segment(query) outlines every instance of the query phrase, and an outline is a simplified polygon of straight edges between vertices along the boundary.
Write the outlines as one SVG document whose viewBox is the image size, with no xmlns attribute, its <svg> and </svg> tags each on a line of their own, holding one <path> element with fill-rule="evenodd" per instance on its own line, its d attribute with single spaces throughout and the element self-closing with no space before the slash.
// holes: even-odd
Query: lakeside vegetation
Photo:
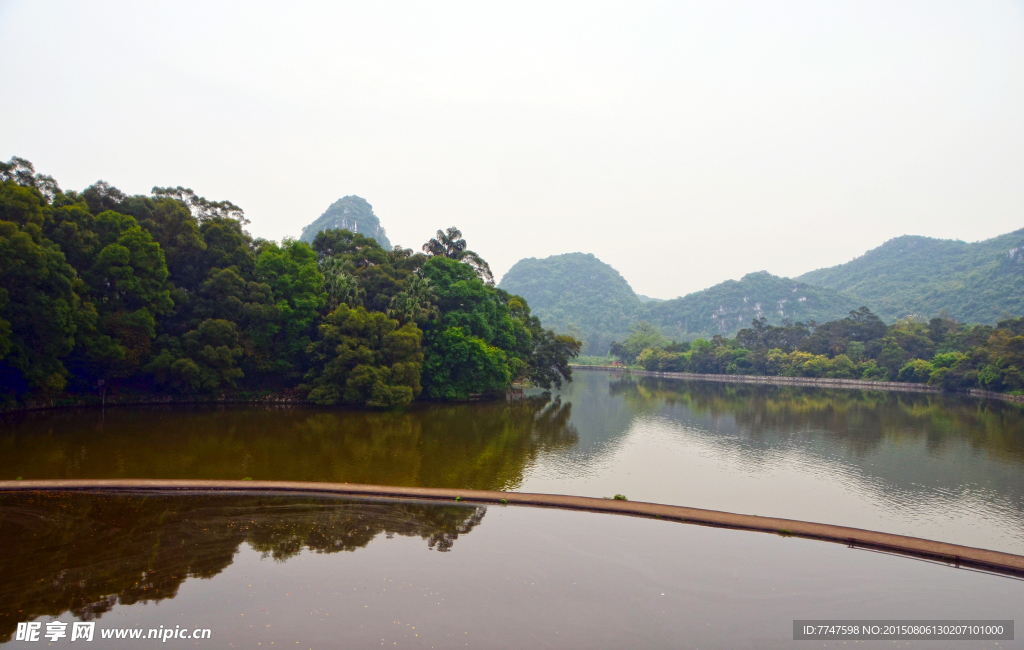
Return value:
<svg viewBox="0 0 1024 650">
<path fill-rule="evenodd" d="M 398 246 L 386 251 L 376 240 L 345 230 L 323 230 L 309 243 L 286 239 L 280 243 L 250 237 L 243 211 L 228 201 L 210 201 L 185 188 L 154 188 L 151 195 L 130 196 L 101 181 L 81 192 L 63 191 L 52 177 L 36 174 L 30 162 L 17 158 L 0 165 L 0 406 L 7 408 L 70 396 L 93 396 L 106 392 L 175 394 L 198 397 L 235 393 L 269 392 L 320 403 L 384 408 L 405 406 L 418 397 L 452 400 L 502 393 L 518 380 L 549 388 L 572 378 L 568 362 L 581 348 L 576 339 L 544 329 L 523 298 L 494 287 L 485 261 L 469 249 L 457 228 L 441 231 L 418 252 Z"/>
<path fill-rule="evenodd" d="M 654 371 L 711 374 L 833 378 L 924 383 L 950 391 L 974 388 L 1024 395 L 1024 318 L 1002 320 L 995 326 L 962 324 L 945 315 L 926 321 L 906 317 L 888 326 L 864 306 L 844 318 L 822 324 L 797 322 L 774 326 L 761 317 L 731 338 L 719 336 L 682 343 L 670 342 L 658 328 L 644 321 L 634 326 L 629 337 L 611 345 L 611 356 L 623 363 Z"/>
</svg>

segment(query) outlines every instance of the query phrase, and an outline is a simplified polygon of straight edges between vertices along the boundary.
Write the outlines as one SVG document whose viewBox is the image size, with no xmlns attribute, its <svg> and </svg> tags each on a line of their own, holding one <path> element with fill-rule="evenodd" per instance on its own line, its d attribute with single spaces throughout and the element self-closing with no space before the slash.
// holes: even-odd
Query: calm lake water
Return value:
<svg viewBox="0 0 1024 650">
<path fill-rule="evenodd" d="M 793 619 L 1014 619 L 1024 601 L 1024 581 L 907 558 L 814 541 L 621 516 L 516 507 L 254 495 L 101 496 L 80 494 L 0 494 L 0 642 L 25 648 L 46 645 L 9 640 L 19 621 L 39 622 L 92 620 L 97 624 L 91 648 L 147 647 L 156 641 L 103 640 L 103 629 L 209 628 L 212 638 L 202 642 L 171 640 L 164 646 L 327 648 L 401 647 L 572 648 L 754 648 L 811 647 L 791 640 Z M 970 647 L 1023 647 L 1019 631 L 1015 642 L 970 642 Z M 964 643 L 916 641 L 916 648 L 956 648 Z M 861 643 L 869 647 L 903 647 L 891 642 Z M 812 644 L 838 647 L 843 641 Z"/>
<path fill-rule="evenodd" d="M 631 499 L 854 526 L 1024 554 L 1024 407 L 1006 403 L 953 396 L 686 382 L 578 370 L 575 381 L 551 396 L 535 394 L 519 400 L 451 405 L 420 405 L 404 413 L 376 413 L 335 409 L 228 407 L 117 408 L 42 412 L 0 418 L 0 478 L 252 478 L 531 491 L 597 496 L 627 495 Z"/>
</svg>

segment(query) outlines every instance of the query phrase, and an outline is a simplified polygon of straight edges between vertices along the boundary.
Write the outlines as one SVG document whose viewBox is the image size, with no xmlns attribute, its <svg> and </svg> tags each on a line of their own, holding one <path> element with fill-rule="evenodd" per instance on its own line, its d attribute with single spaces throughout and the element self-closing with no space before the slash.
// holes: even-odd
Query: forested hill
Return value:
<svg viewBox="0 0 1024 650">
<path fill-rule="evenodd" d="M 749 274 L 738 281 L 731 280 L 673 300 L 643 300 L 617 271 L 591 254 L 571 253 L 542 259 L 526 258 L 514 265 L 499 284 L 501 288 L 525 298 L 547 327 L 584 339 L 584 354 L 605 355 L 612 340 L 622 340 L 634 324 L 645 319 L 660 327 L 666 335 L 681 340 L 720 335 L 731 336 L 755 319 L 764 316 L 770 324 L 780 324 L 785 320 L 823 322 L 841 317 L 862 305 L 839 292 L 762 272 Z"/>
<path fill-rule="evenodd" d="M 0 165 L 0 410 L 109 400 L 152 401 L 154 396 L 199 400 L 271 398 L 382 408 L 401 408 L 418 398 L 457 400 L 505 393 L 515 381 L 550 389 L 572 376 L 567 362 L 579 352 L 580 342 L 544 329 L 523 298 L 494 288 L 487 265 L 453 226 L 424 244 L 422 250 L 383 248 L 375 239 L 341 228 L 317 232 L 312 243 L 287 239 L 279 243 L 250 237 L 242 209 L 228 201 L 210 201 L 183 187 L 154 188 L 149 195 L 128 195 L 101 181 L 80 192 L 61 189 L 52 177 L 36 173 L 30 161 L 14 158 Z"/>
<path fill-rule="evenodd" d="M 339 229 L 349 230 L 375 240 L 386 250 L 391 250 L 392 246 L 379 219 L 374 213 L 371 205 L 365 199 L 351 194 L 336 201 L 318 218 L 303 229 L 300 240 L 312 245 L 317 234 L 326 230 Z"/>
<path fill-rule="evenodd" d="M 624 337 L 632 324 L 642 317 L 644 305 L 625 279 L 613 268 L 591 254 L 569 253 L 540 259 L 528 258 L 520 260 L 508 271 L 499 284 L 500 289 L 525 297 L 534 312 L 546 326 L 584 340 L 584 353 L 605 355 L 612 340 Z"/>
<path fill-rule="evenodd" d="M 645 319 L 661 327 L 666 335 L 679 340 L 688 340 L 698 337 L 709 338 L 717 334 L 731 336 L 757 318 L 764 317 L 771 324 L 780 324 L 787 319 L 792 322 L 827 321 L 842 318 L 850 311 L 861 306 L 856 300 L 832 289 L 823 288 L 792 279 L 775 276 L 764 271 L 748 274 L 738 281 L 730 280 L 682 297 L 666 301 L 647 303 Z"/>
<path fill-rule="evenodd" d="M 889 324 L 910 314 L 928 319 L 946 313 L 960 322 L 994 324 L 1005 318 L 1024 315 L 1024 228 L 992 239 L 976 243 L 911 236 L 898 237 L 848 263 L 807 273 L 794 279 L 778 277 L 762 271 L 669 301 L 638 296 L 623 277 L 613 268 L 590 254 L 576 253 L 520 260 L 508 273 L 499 286 L 525 297 L 547 325 L 585 339 L 585 354 L 605 355 L 612 340 L 621 340 L 634 324 L 646 320 L 659 327 L 668 337 L 683 341 L 699 337 L 730 336 L 762 316 L 773 326 L 785 321 L 821 323 L 845 317 L 850 310 L 866 306 Z"/>
<path fill-rule="evenodd" d="M 972 243 L 915 236 L 905 236 L 893 239 L 848 263 L 807 273 L 797 278 L 805 282 L 839 290 L 870 306 L 883 320 L 890 321 L 912 314 L 931 317 L 944 310 L 960 321 L 993 324 L 1005 316 L 1024 314 L 1024 228 L 986 241 Z"/>
</svg>

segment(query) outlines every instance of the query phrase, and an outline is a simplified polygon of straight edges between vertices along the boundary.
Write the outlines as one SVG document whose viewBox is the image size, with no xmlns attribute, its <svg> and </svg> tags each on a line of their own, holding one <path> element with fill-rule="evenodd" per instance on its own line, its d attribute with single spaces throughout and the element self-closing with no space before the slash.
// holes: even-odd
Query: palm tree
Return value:
<svg viewBox="0 0 1024 650">
<path fill-rule="evenodd" d="M 441 256 L 460 261 L 472 267 L 482 279 L 490 285 L 494 284 L 493 275 L 486 261 L 476 253 L 467 249 L 467 244 L 459 228 L 451 227 L 444 231 L 438 230 L 436 236 L 423 245 L 422 250 L 430 256 Z"/>
<path fill-rule="evenodd" d="M 324 279 L 324 287 L 328 297 L 328 306 L 332 310 L 340 304 L 344 303 L 353 308 L 362 305 L 365 290 L 360 287 L 355 276 L 349 273 L 347 265 L 342 261 L 336 258 L 329 258 L 322 265 L 321 269 Z"/>
<path fill-rule="evenodd" d="M 466 250 L 466 242 L 460 230 L 455 227 L 449 227 L 446 232 L 438 230 L 436 237 L 431 239 L 423 245 L 422 250 L 429 255 L 436 256 L 442 256 L 454 259 L 459 259 L 459 254 Z"/>
<path fill-rule="evenodd" d="M 436 302 L 438 297 L 436 288 L 432 286 L 428 279 L 413 275 L 406 290 L 394 296 L 391 301 L 387 314 L 389 318 L 395 318 L 403 322 L 414 322 L 421 323 L 437 317 L 439 312 Z"/>
</svg>

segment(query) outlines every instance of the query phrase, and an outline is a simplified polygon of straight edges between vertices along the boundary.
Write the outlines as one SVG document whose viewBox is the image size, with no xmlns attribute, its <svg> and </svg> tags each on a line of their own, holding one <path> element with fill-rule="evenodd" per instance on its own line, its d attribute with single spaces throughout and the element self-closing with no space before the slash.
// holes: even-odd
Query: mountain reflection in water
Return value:
<svg viewBox="0 0 1024 650">
<path fill-rule="evenodd" d="M 590 496 L 626 495 L 632 499 L 852 526 L 1024 554 L 1024 405 L 946 394 L 889 392 L 687 381 L 583 370 L 561 397 L 574 405 L 570 423 L 579 433 L 579 442 L 570 449 L 540 456 L 527 470 L 520 489 L 529 492 L 557 492 Z"/>
<path fill-rule="evenodd" d="M 812 430 L 821 432 L 855 452 L 864 453 L 891 438 L 925 437 L 930 449 L 937 450 L 945 444 L 965 442 L 1002 460 L 1024 463 L 1024 408 L 1017 404 L 945 394 L 807 388 L 803 387 L 680 381 L 649 377 L 623 377 L 609 381 L 609 394 L 622 397 L 635 411 L 687 409 L 692 415 L 714 421 L 727 417 L 740 429 L 755 437 Z"/>
<path fill-rule="evenodd" d="M 79 620 L 92 620 L 119 604 L 125 605 L 174 598 L 186 578 L 212 578 L 230 565 L 243 542 L 273 560 L 284 561 L 307 549 L 320 554 L 362 549 L 380 534 L 422 538 L 429 549 L 449 552 L 460 535 L 468 533 L 484 519 L 485 507 L 389 502 L 351 501 L 275 496 L 202 495 L 196 496 L 120 496 L 71 493 L 13 493 L 0 496 L 0 643 L 10 640 L 18 622 L 69 611 Z"/>
</svg>

